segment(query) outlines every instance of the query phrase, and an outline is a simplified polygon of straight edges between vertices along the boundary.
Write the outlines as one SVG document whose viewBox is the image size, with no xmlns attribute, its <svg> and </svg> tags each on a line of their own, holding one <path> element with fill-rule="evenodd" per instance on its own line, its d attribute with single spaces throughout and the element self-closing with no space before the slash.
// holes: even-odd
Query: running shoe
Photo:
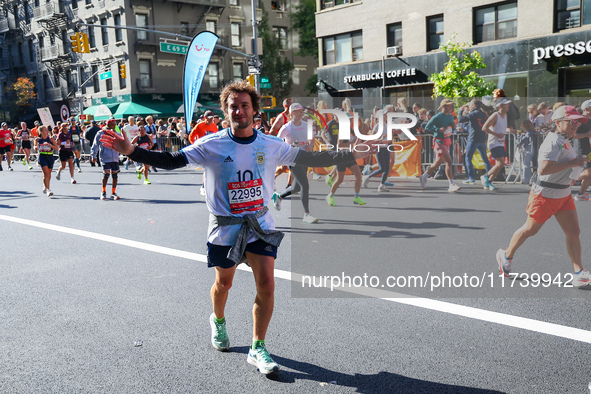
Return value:
<svg viewBox="0 0 591 394">
<path fill-rule="evenodd" d="M 112 193 L 111 198 L 113 200 L 119 200 L 120 198 L 116 193 Z"/>
<path fill-rule="evenodd" d="M 149 185 L 152 183 L 147 179 L 144 181 L 144 184 Z"/>
<path fill-rule="evenodd" d="M 428 174 L 426 171 L 425 173 L 419 176 L 419 181 L 420 179 L 421 186 L 423 190 L 426 189 L 427 180 Z"/>
<path fill-rule="evenodd" d="M 448 189 L 448 192 L 455 192 L 461 189 L 461 187 L 454 183 L 455 184 L 451 184 Z"/>
<path fill-rule="evenodd" d="M 488 189 L 492 191 L 495 191 L 499 189 L 491 183 L 489 181 L 489 185 Z"/>
<path fill-rule="evenodd" d="M 77 183 L 75 179 L 73 177 L 71 180 L 71 184 L 76 184 Z"/>
<path fill-rule="evenodd" d="M 282 200 L 279 194 L 280 193 L 275 192 L 272 197 L 273 203 L 274 208 L 278 211 L 282 210 L 281 209 L 281 202 Z"/>
<path fill-rule="evenodd" d="M 25 159 L 23 157 L 22 162 L 22 163 L 25 167 L 26 165 L 27 164 Z"/>
<path fill-rule="evenodd" d="M 583 269 L 583 270 L 578 273 L 573 274 L 573 286 L 578 288 L 586 286 L 591 284 L 591 273 Z"/>
<path fill-rule="evenodd" d="M 371 165 L 367 164 L 367 166 L 366 164 L 363 170 L 362 175 L 369 175 L 371 172 Z"/>
<path fill-rule="evenodd" d="M 139 180 L 141 180 L 141 173 L 140 171 L 136 171 L 136 175 Z"/>
<path fill-rule="evenodd" d="M 156 173 L 158 172 L 157 168 L 155 167 L 150 168 Z"/>
<path fill-rule="evenodd" d="M 489 179 L 487 175 L 482 175 L 480 178 L 481 183 L 484 189 L 489 189 L 490 185 L 491 185 Z"/>
<path fill-rule="evenodd" d="M 107 197 L 106 192 L 101 192 L 100 199 L 103 200 L 107 200 Z"/>
<path fill-rule="evenodd" d="M 315 173 L 313 173 L 312 179 L 315 180 L 320 180 L 321 178 L 321 176 L 319 174 Z"/>
<path fill-rule="evenodd" d="M 318 223 L 319 219 L 316 218 L 311 215 L 312 214 L 306 213 L 303 218 L 302 222 L 307 224 L 311 224 Z"/>
<path fill-rule="evenodd" d="M 202 185 L 200 188 L 200 194 L 203 198 L 204 197 L 206 196 L 206 192 L 204 187 Z"/>
<path fill-rule="evenodd" d="M 464 184 L 472 185 L 475 184 L 475 180 L 471 179 L 466 179 L 468 180 L 464 180 L 463 183 Z"/>
<path fill-rule="evenodd" d="M 500 249 L 497 251 L 496 256 L 499 268 L 499 272 L 504 276 L 506 277 L 510 277 L 512 260 L 506 258 L 506 253 L 505 255 L 506 249 Z"/>
<path fill-rule="evenodd" d="M 125 165 L 125 169 L 128 170 L 129 168 L 129 160 L 126 160 Z"/>
<path fill-rule="evenodd" d="M 61 171 L 58 171 L 56 175 L 56 179 L 59 180 L 61 179 Z"/>
<path fill-rule="evenodd" d="M 334 182 L 331 176 L 330 175 L 326 175 L 325 178 L 325 183 L 330 187 L 332 186 Z"/>
<path fill-rule="evenodd" d="M 9 171 L 13 171 L 13 169 L 10 165 L 8 168 Z"/>
<path fill-rule="evenodd" d="M 385 184 L 380 184 L 377 189 L 378 192 L 389 192 L 389 190 L 386 186 Z"/>
<path fill-rule="evenodd" d="M 362 178 L 362 184 L 363 188 L 368 188 L 368 184 L 370 177 L 367 175 L 363 175 Z"/>
<path fill-rule="evenodd" d="M 0 171 L 3 171 L 3 168 L 0 164 Z"/>
<path fill-rule="evenodd" d="M 360 198 L 362 197 L 354 197 L 353 202 L 355 203 L 353 204 L 360 205 L 366 205 L 366 202 L 362 199 Z"/>
<path fill-rule="evenodd" d="M 77 170 L 78 173 L 81 173 L 81 169 L 80 166 Z"/>
<path fill-rule="evenodd" d="M 248 354 L 247 361 L 249 364 L 253 365 L 258 368 L 259 372 L 266 375 L 268 374 L 275 373 L 279 371 L 279 365 L 275 362 L 273 360 L 264 346 L 260 346 L 255 349 L 250 349 Z"/>
<path fill-rule="evenodd" d="M 589 201 L 591 199 L 587 193 L 579 194 L 578 192 L 574 197 L 575 200 L 580 201 Z"/>
<path fill-rule="evenodd" d="M 29 170 L 32 170 L 33 168 L 30 164 L 28 167 Z"/>
<path fill-rule="evenodd" d="M 209 319 L 212 332 L 211 340 L 213 347 L 219 351 L 228 351 L 230 347 L 230 344 L 226 329 L 226 322 L 220 324 L 215 321 L 215 316 L 213 312 Z"/>
<path fill-rule="evenodd" d="M 49 197 L 53 196 L 53 192 L 51 190 L 47 189 L 46 193 L 47 197 Z"/>
<path fill-rule="evenodd" d="M 336 203 L 334 197 L 335 196 L 327 195 L 325 198 L 325 199 L 329 206 L 336 206 Z"/>
<path fill-rule="evenodd" d="M 394 186 L 394 183 L 390 182 L 387 182 L 387 181 L 383 183 L 385 186 L 390 186 L 390 187 Z"/>
<path fill-rule="evenodd" d="M 46 193 L 48 189 L 44 186 L 42 190 L 42 193 L 45 194 L 46 194 Z"/>
</svg>

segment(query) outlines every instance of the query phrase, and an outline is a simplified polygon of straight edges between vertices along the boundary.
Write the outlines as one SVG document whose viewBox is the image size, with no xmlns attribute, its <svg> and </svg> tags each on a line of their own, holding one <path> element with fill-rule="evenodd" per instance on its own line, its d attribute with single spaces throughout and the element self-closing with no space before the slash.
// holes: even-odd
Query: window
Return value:
<svg viewBox="0 0 591 394">
<path fill-rule="evenodd" d="M 30 22 L 30 14 L 29 5 L 28 1 L 26 1 L 24 2 L 23 3 L 24 13 L 25 21 L 28 25 Z"/>
<path fill-rule="evenodd" d="M 402 23 L 395 23 L 387 25 L 387 47 L 398 46 L 402 46 Z"/>
<path fill-rule="evenodd" d="M 276 40 L 277 40 L 279 47 L 279 49 L 283 50 L 287 49 L 287 28 L 285 27 L 273 27 L 272 29 Z"/>
<path fill-rule="evenodd" d="M 94 27 L 90 26 L 87 26 L 87 32 L 89 39 L 89 44 L 90 48 L 96 48 L 96 38 L 94 32 Z M 87 21 L 87 24 L 92 24 L 92 21 Z"/>
<path fill-rule="evenodd" d="M 17 45 L 19 61 L 19 64 L 23 65 L 24 63 L 23 45 L 22 44 L 20 41 Z"/>
<path fill-rule="evenodd" d="M 323 38 L 324 61 L 324 65 L 335 64 L 345 62 L 358 61 L 363 59 L 363 54 L 362 35 L 361 31 L 352 33 L 348 33 L 330 37 Z"/>
<path fill-rule="evenodd" d="M 218 64 L 216 63 L 210 63 L 208 66 L 207 70 L 209 81 L 209 85 L 210 89 L 217 89 L 218 87 L 219 76 L 218 73 Z"/>
<path fill-rule="evenodd" d="M 152 87 L 151 76 L 151 65 L 149 60 L 139 60 L 139 75 L 140 87 L 144 88 L 148 88 Z"/>
<path fill-rule="evenodd" d="M 180 28 L 181 34 L 186 35 L 190 34 L 189 33 L 189 23 L 187 22 L 180 22 Z"/>
<path fill-rule="evenodd" d="M 112 78 L 109 78 L 105 80 L 106 86 L 106 90 L 108 91 L 112 91 L 113 89 Z M 105 72 L 108 71 L 112 71 L 110 70 L 105 70 Z"/>
<path fill-rule="evenodd" d="M 100 21 L 101 27 L 102 25 L 101 30 L 102 44 L 104 45 L 108 45 L 108 29 L 104 26 L 107 26 L 107 18 L 101 18 Z"/>
<path fill-rule="evenodd" d="M 123 41 L 122 30 L 120 29 L 115 29 L 115 34 L 116 42 L 120 42 Z M 114 25 L 117 26 L 121 26 L 121 15 L 119 14 L 114 14 L 113 19 L 114 17 Z"/>
<path fill-rule="evenodd" d="M 229 0 L 229 5 L 234 6 L 238 6 L 239 4 L 238 0 Z"/>
<path fill-rule="evenodd" d="M 91 5 L 92 4 L 92 0 L 85 0 L 85 4 L 87 5 Z"/>
<path fill-rule="evenodd" d="M 98 67 L 97 65 L 93 65 L 91 68 L 91 72 L 93 76 L 92 79 L 93 80 L 94 92 L 96 93 L 100 91 L 99 77 L 98 74 Z"/>
<path fill-rule="evenodd" d="M 67 91 L 70 92 L 74 89 L 72 89 L 73 87 L 72 74 L 71 70 L 67 70 L 66 73 L 66 83 Z"/>
<path fill-rule="evenodd" d="M 475 35 L 474 39 L 475 43 L 498 40 L 517 36 L 517 2 L 513 2 L 477 9 L 474 11 Z"/>
<path fill-rule="evenodd" d="M 238 80 L 243 79 L 242 68 L 242 64 L 240 63 L 233 63 L 233 79 L 234 81 Z"/>
<path fill-rule="evenodd" d="M 353 3 L 360 0 L 321 0 L 321 9 L 331 8 L 332 7 L 345 4 Z"/>
<path fill-rule="evenodd" d="M 34 56 L 34 44 L 32 39 L 29 39 L 28 42 L 29 61 L 31 63 L 35 61 Z"/>
<path fill-rule="evenodd" d="M 136 27 L 141 28 L 147 28 L 148 22 L 148 15 L 146 14 L 136 14 Z M 146 31 L 137 31 L 137 40 L 147 40 L 148 36 Z"/>
<path fill-rule="evenodd" d="M 439 15 L 435 16 L 427 17 L 427 50 L 429 51 L 438 49 L 441 43 L 443 43 L 444 26 L 443 15 Z"/>
<path fill-rule="evenodd" d="M 272 0 L 271 3 L 271 9 L 274 10 L 281 11 L 285 11 L 285 0 Z"/>
<path fill-rule="evenodd" d="M 18 6 L 16 3 L 13 7 L 13 13 L 16 27 L 17 26 L 18 26 L 20 21 L 19 20 Z"/>
<path fill-rule="evenodd" d="M 231 23 L 231 45 L 235 47 L 240 47 L 240 24 L 238 23 Z"/>
<path fill-rule="evenodd" d="M 561 30 L 579 27 L 583 25 L 591 24 L 591 0 L 556 0 L 555 5 L 556 3 L 555 28 L 557 30 Z"/>
<path fill-rule="evenodd" d="M 206 21 L 206 30 L 215 34 L 216 32 L 216 22 L 214 21 Z"/>
<path fill-rule="evenodd" d="M 77 9 L 78 7 L 78 1 L 76 0 L 71 0 L 72 8 L 73 9 Z"/>
</svg>

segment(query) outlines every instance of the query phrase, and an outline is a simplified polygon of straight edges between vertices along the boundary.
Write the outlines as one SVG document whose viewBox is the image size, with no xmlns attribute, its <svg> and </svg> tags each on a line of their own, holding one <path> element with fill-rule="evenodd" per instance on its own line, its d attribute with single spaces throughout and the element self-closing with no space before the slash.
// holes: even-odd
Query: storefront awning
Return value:
<svg viewBox="0 0 591 394">
<path fill-rule="evenodd" d="M 113 115 L 116 119 L 120 119 L 125 118 L 129 116 L 141 115 L 142 116 L 155 115 L 157 116 L 163 113 L 153 108 L 152 108 L 133 102 L 124 102 L 119 105 L 116 111 Z"/>
<path fill-rule="evenodd" d="M 100 121 L 103 120 L 108 120 L 112 116 L 114 111 L 119 107 L 119 102 L 114 104 L 104 104 L 91 106 L 87 108 L 83 111 L 83 114 L 88 115 L 92 115 L 94 120 Z"/>
</svg>

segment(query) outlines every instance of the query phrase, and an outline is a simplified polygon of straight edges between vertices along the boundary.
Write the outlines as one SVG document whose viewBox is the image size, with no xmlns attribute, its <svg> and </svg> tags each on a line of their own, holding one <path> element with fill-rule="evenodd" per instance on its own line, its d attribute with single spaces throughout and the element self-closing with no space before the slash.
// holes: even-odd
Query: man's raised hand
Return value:
<svg viewBox="0 0 591 394">
<path fill-rule="evenodd" d="M 129 141 L 125 133 L 123 132 L 119 134 L 112 130 L 108 129 L 104 129 L 103 134 L 100 139 L 101 143 L 106 147 L 114 150 L 122 154 L 126 155 L 130 155 L 134 151 L 134 147 Z"/>
</svg>

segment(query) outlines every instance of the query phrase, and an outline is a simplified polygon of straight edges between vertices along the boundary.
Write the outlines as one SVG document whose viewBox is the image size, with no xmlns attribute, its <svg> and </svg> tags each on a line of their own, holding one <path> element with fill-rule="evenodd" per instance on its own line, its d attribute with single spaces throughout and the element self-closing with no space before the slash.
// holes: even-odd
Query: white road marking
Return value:
<svg viewBox="0 0 591 394">
<path fill-rule="evenodd" d="M 426 298 L 412 297 L 392 292 L 377 289 L 365 290 L 360 288 L 346 289 L 341 288 L 338 290 L 363 295 L 369 295 L 385 301 L 394 302 L 474 319 L 559 337 L 591 344 L 591 331 L 584 330 L 557 324 L 526 318 L 450 303 Z M 207 259 L 205 255 L 121 238 L 72 228 L 4 215 L 0 215 L 0 220 L 83 237 L 162 254 L 206 263 Z M 302 275 L 283 270 L 275 269 L 275 278 L 298 282 L 302 281 Z M 250 268 L 241 264 L 238 269 L 251 272 Z"/>
</svg>

